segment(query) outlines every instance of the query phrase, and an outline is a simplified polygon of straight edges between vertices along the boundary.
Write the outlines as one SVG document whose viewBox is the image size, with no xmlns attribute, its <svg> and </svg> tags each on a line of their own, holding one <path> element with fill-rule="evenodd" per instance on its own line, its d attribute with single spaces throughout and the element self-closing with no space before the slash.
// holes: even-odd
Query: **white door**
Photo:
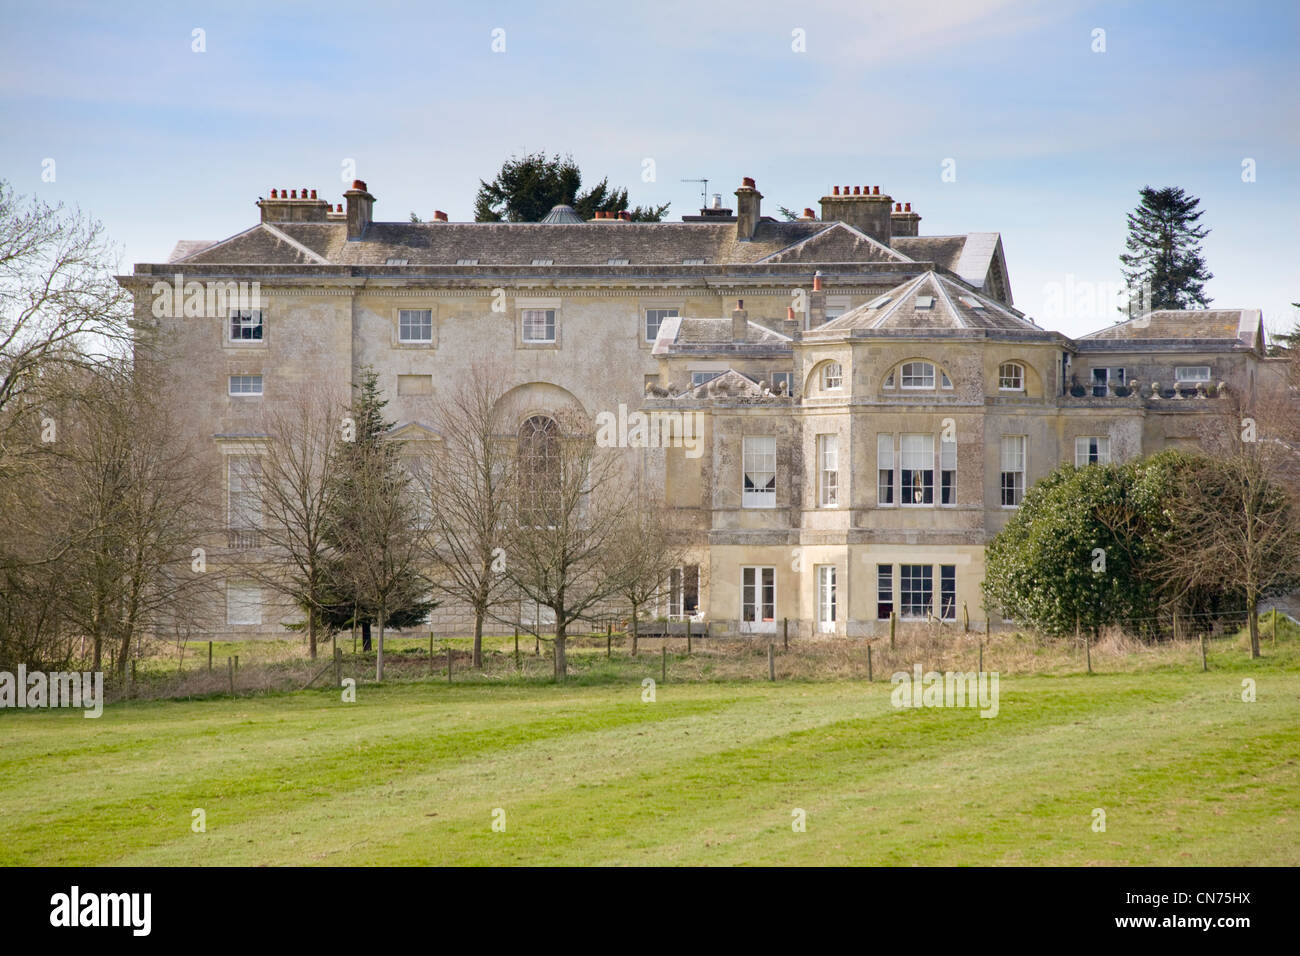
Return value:
<svg viewBox="0 0 1300 956">
<path fill-rule="evenodd" d="M 836 629 L 836 567 L 832 565 L 822 565 L 817 567 L 817 591 L 818 627 L 820 631 L 834 633 Z"/>
</svg>

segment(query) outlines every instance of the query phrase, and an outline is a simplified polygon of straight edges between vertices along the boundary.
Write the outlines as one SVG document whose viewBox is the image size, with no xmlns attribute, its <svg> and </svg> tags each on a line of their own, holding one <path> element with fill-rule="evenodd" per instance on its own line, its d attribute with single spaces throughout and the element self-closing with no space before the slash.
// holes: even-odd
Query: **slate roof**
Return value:
<svg viewBox="0 0 1300 956">
<path fill-rule="evenodd" d="M 747 334 L 744 342 L 734 342 L 732 336 L 732 322 L 731 318 L 695 317 L 670 317 L 663 320 L 651 354 L 658 355 L 687 354 L 715 354 L 721 351 L 743 351 L 751 355 L 756 351 L 790 352 L 792 348 L 790 337 L 752 321 L 747 321 Z"/>
<path fill-rule="evenodd" d="M 1254 348 L 1264 348 L 1264 336 L 1261 310 L 1243 309 L 1207 309 L 1203 310 L 1156 310 L 1087 335 L 1078 340 L 1082 347 L 1089 342 L 1099 343 L 1184 342 L 1189 340 L 1226 343 Z"/>
<path fill-rule="evenodd" d="M 803 333 L 803 340 L 835 338 L 880 332 L 917 332 L 967 330 L 1050 334 L 1017 311 L 936 272 L 927 271 L 869 302 L 855 308 L 821 326 Z"/>
<path fill-rule="evenodd" d="M 959 265 L 977 279 L 967 279 L 979 288 L 990 267 L 996 243 L 977 242 L 981 250 L 971 254 L 972 241 L 978 234 L 968 237 L 896 237 L 891 248 L 840 222 L 759 220 L 752 240 L 738 241 L 734 223 L 698 222 L 631 223 L 618 220 L 568 221 L 563 211 L 553 210 L 545 223 L 372 222 L 361 241 L 347 241 L 345 223 L 262 223 L 222 241 L 179 242 L 169 262 L 238 265 L 293 265 L 326 264 L 346 266 L 386 265 L 391 259 L 406 260 L 408 267 L 456 265 L 460 260 L 477 260 L 477 265 L 532 265 L 536 259 L 551 259 L 555 266 L 604 266 L 612 259 L 627 259 L 630 265 L 681 265 L 690 260 L 708 265 L 879 263 L 932 262 L 955 271 Z"/>
</svg>

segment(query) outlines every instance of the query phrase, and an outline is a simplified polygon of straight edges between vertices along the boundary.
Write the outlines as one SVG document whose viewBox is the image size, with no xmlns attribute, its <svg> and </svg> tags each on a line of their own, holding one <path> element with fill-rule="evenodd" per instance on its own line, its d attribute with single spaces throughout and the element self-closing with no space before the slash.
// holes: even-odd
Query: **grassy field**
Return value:
<svg viewBox="0 0 1300 956">
<path fill-rule="evenodd" d="M 1294 642 L 1286 640 L 1253 663 L 1235 645 L 1215 652 L 1209 674 L 1188 660 L 1101 674 L 1002 676 L 1000 714 L 985 720 L 973 709 L 895 710 L 888 681 L 711 680 L 660 684 L 655 703 L 644 703 L 638 677 L 554 686 L 543 682 L 449 684 L 435 680 L 359 686 L 356 703 L 343 703 L 337 690 L 181 701 L 130 701 L 110 705 L 97 721 L 72 711 L 0 712 L 0 864 L 833 864 L 1297 864 L 1300 858 L 1300 663 Z M 1258 700 L 1241 701 L 1244 677 L 1256 678 Z M 806 810 L 806 833 L 791 830 L 794 809 Z M 195 808 L 206 812 L 206 833 L 190 830 Z M 1106 811 L 1106 832 L 1093 832 L 1094 807 Z M 505 832 L 491 828 L 496 808 L 505 813 Z M 638 666 L 657 677 L 658 654 Z"/>
</svg>

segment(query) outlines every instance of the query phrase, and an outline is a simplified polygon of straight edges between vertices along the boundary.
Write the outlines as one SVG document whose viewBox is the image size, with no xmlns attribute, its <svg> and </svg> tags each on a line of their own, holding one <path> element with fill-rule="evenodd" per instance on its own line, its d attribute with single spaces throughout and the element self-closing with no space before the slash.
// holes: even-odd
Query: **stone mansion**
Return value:
<svg viewBox="0 0 1300 956">
<path fill-rule="evenodd" d="M 730 210 L 719 201 L 680 222 L 639 223 L 614 213 L 583 222 L 569 207 L 558 207 L 539 224 L 374 221 L 374 196 L 357 180 L 336 206 L 307 189 L 276 189 L 258 202 L 260 222 L 222 241 L 181 241 L 167 263 L 142 264 L 118 280 L 134 293 L 137 335 L 150 336 L 178 373 L 169 401 L 213 468 L 213 504 L 230 518 L 230 533 L 213 542 L 210 561 L 224 579 L 226 632 L 278 634 L 289 615 L 239 570 L 259 543 L 241 521 L 259 411 L 312 381 L 351 383 L 365 365 L 378 371 L 398 437 L 436 441 L 431 411 L 473 367 L 489 364 L 510 379 L 509 413 L 520 420 L 572 410 L 591 418 L 620 409 L 693 413 L 702 449 L 648 448 L 637 452 L 645 486 L 662 490 L 693 555 L 669 588 L 659 613 L 707 619 L 714 632 L 772 633 L 786 617 L 794 631 L 870 635 L 890 618 L 986 621 L 980 593 L 984 548 L 1033 483 L 1060 464 L 1117 461 L 1194 441 L 1196 420 L 1273 373 L 1258 309 L 1154 312 L 1077 339 L 1041 327 L 1016 310 L 999 233 L 922 236 L 919 214 L 875 187 L 838 186 L 792 222 L 764 216 L 755 182 L 745 179 Z M 259 283 L 260 306 L 196 318 L 156 316 L 156 289 L 174 282 Z M 435 628 L 465 628 L 455 608 L 439 608 Z"/>
</svg>

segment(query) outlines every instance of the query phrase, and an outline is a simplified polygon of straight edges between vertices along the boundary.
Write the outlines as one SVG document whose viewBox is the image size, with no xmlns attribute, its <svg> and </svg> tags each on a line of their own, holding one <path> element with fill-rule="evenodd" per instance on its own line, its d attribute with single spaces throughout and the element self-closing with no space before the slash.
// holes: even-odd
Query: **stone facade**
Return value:
<svg viewBox="0 0 1300 956">
<path fill-rule="evenodd" d="M 167 371 L 170 405 L 212 478 L 212 511 L 231 522 L 232 461 L 258 454 L 260 413 L 310 382 L 349 387 L 366 365 L 376 370 L 401 437 L 437 441 L 428 424 L 438 401 L 484 364 L 510 380 L 510 413 L 520 418 L 575 408 L 591 418 L 620 408 L 691 414 L 704 444 L 701 457 L 673 447 L 634 451 L 647 486 L 662 489 L 700 570 L 661 610 L 706 618 L 715 632 L 774 630 L 785 617 L 796 632 L 876 633 L 886 600 L 899 615 L 985 618 L 979 601 L 984 545 L 1015 506 L 1003 502 L 1007 450 L 1016 452 L 1012 497 L 1077 452 L 1118 461 L 1190 441 L 1195 418 L 1220 406 L 1222 393 L 1252 392 L 1272 374 L 1258 312 L 1155 313 L 1076 341 L 1038 327 L 1015 309 L 998 234 L 919 236 L 919 215 L 869 187 L 836 187 L 822 202 L 822 215 L 784 223 L 762 216 L 759 190 L 748 180 L 737 191 L 739 215 L 715 208 L 677 223 L 633 223 L 612 216 L 583 223 L 562 209 L 538 224 L 372 222 L 374 196 L 358 182 L 336 208 L 305 189 L 260 200 L 261 223 L 224 241 L 182 241 L 169 263 L 141 264 L 119 280 L 135 294 L 139 356 Z M 252 586 L 240 566 L 258 559 L 257 541 L 231 533 L 210 539 L 210 569 L 230 582 L 222 634 L 277 634 L 294 615 Z M 159 309 L 161 289 L 257 282 L 258 309 Z M 444 606 L 430 624 L 443 631 L 468 629 L 462 610 Z M 409 336 L 402 312 L 428 323 Z M 821 468 L 832 445 L 835 469 Z"/>
</svg>

